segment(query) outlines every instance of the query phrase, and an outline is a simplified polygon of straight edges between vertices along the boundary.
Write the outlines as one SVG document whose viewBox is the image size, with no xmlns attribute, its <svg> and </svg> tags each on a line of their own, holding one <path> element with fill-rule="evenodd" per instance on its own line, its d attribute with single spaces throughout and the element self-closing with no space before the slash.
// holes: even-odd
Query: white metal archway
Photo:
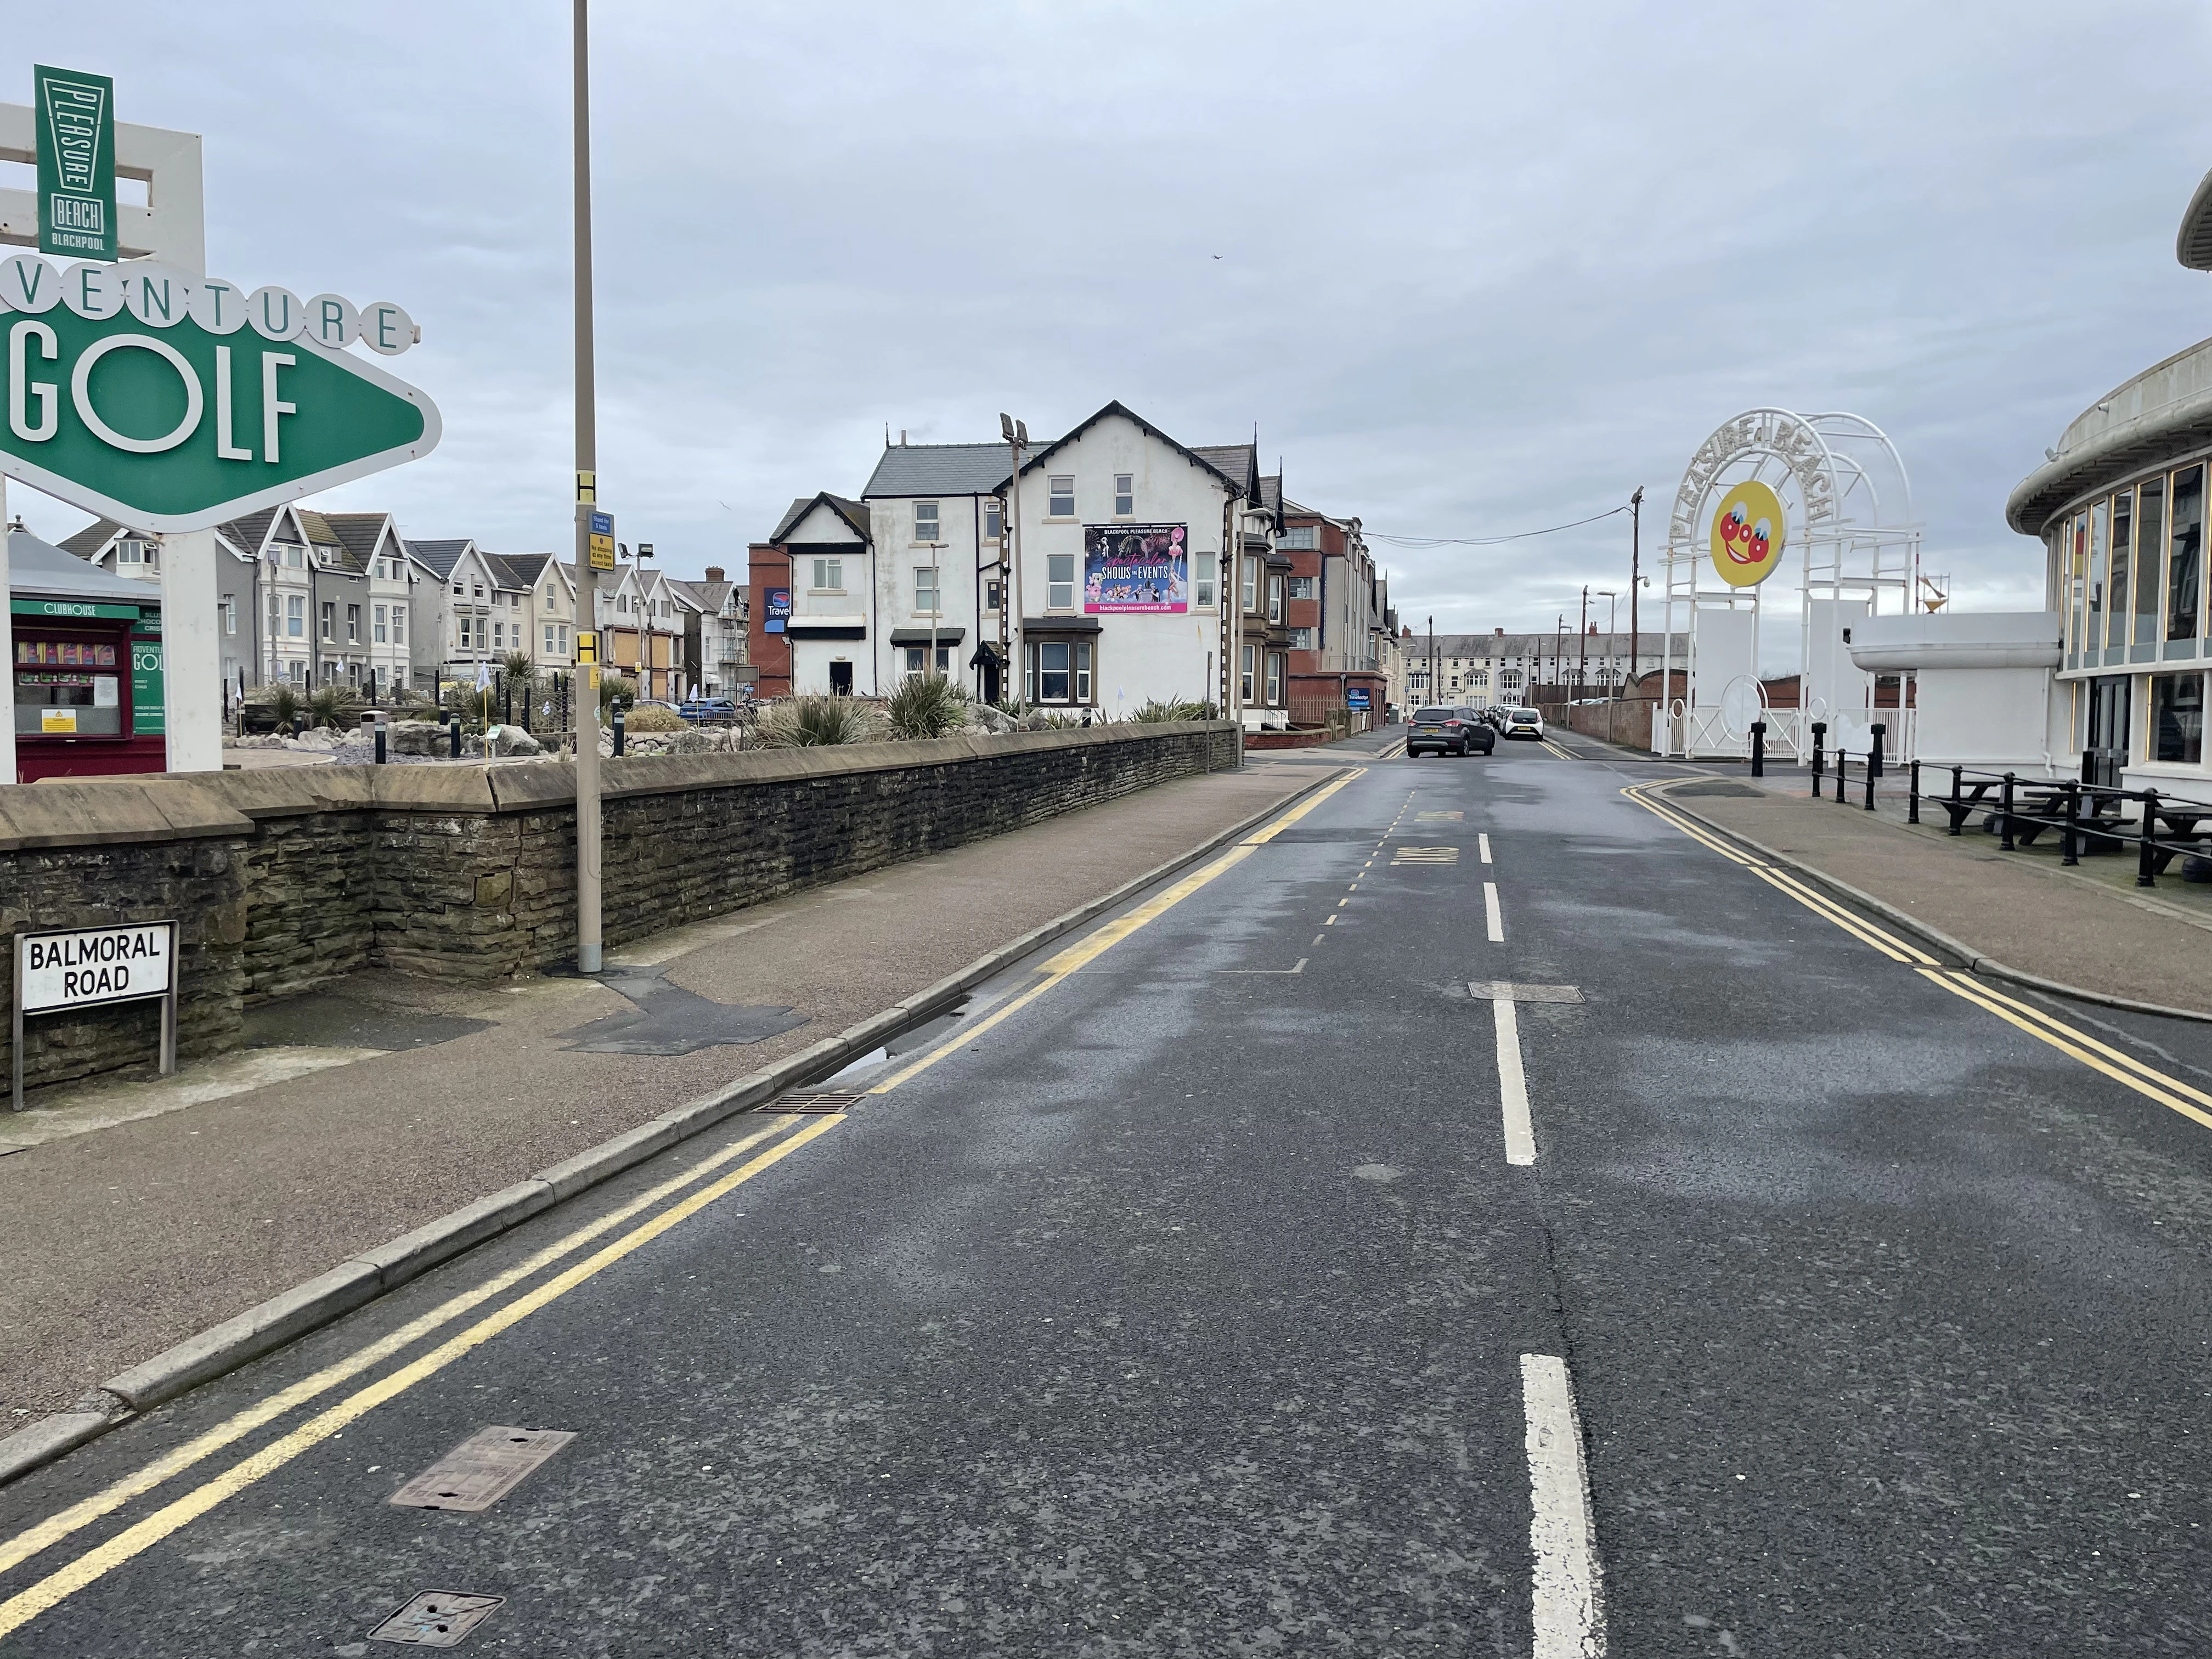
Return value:
<svg viewBox="0 0 2212 1659">
<path fill-rule="evenodd" d="M 1826 720 L 1831 744 L 1863 752 L 1874 718 L 1874 681 L 1849 662 L 1848 630 L 1855 617 L 1909 611 L 1920 568 L 1921 530 L 1913 515 L 1909 477 L 1893 442 L 1872 422 L 1847 411 L 1804 415 L 1778 408 L 1756 408 L 1723 422 L 1695 452 L 1677 489 L 1662 564 L 1665 691 L 1654 714 L 1654 751 L 1693 757 L 1747 754 L 1750 718 L 1765 718 L 1769 750 L 1799 757 L 1810 750 L 1809 723 Z M 1753 478 L 1775 489 L 1788 518 L 1784 556 L 1799 556 L 1798 709 L 1768 709 L 1761 690 L 1752 709 L 1739 684 L 1747 675 L 1759 686 L 1765 587 L 1731 587 L 1711 569 L 1709 555 L 1713 515 L 1731 488 Z M 1911 710 L 1881 710 L 1887 753 L 1905 760 L 1912 751 Z M 1675 638 L 1685 639 L 1687 672 L 1678 691 L 1671 668 Z"/>
</svg>

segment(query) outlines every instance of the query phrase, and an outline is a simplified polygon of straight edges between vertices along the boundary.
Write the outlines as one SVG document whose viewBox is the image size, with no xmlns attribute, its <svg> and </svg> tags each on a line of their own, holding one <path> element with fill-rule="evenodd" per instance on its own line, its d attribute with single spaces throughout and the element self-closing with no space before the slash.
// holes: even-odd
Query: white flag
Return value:
<svg viewBox="0 0 2212 1659">
<path fill-rule="evenodd" d="M 487 663 L 480 660 L 477 665 L 476 687 L 481 691 L 489 690 L 491 680 L 491 675 Z"/>
</svg>

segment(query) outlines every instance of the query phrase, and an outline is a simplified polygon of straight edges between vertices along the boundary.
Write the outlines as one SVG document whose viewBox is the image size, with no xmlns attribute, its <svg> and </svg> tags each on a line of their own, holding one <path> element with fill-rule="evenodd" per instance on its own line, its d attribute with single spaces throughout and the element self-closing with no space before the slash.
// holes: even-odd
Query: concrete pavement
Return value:
<svg viewBox="0 0 2212 1659">
<path fill-rule="evenodd" d="M 732 1123 L 0 1492 L 0 1654 L 374 1653 L 368 1633 L 415 1596 L 500 1597 L 466 1641 L 481 1652 L 830 1654 L 1595 1653 L 1670 1656 L 2203 1651 L 2212 1642 L 2203 1353 L 2212 1340 L 2212 1099 L 2140 1036 L 2002 998 L 1621 795 L 1650 774 L 1517 747 L 1488 761 L 1377 761 L 1326 799 L 982 989 L 955 1029 L 854 1073 L 848 1110 Z M 578 1437 L 480 1514 L 394 1507 L 399 1488 L 491 1424 Z"/>
<path fill-rule="evenodd" d="M 65 1407 L 94 1382 L 317 1273 L 887 1007 L 1008 940 L 1183 852 L 1315 779 L 1311 766 L 1255 762 L 1242 770 L 1171 783 L 1030 829 L 663 935 L 610 955 L 629 991 L 571 979 L 530 978 L 490 991 L 371 973 L 251 1016 L 252 1048 L 158 1079 L 102 1083 L 34 1094 L 34 1110 L 1 1121 L 0 1179 L 0 1434 Z M 629 1027 L 657 1007 L 659 1023 L 641 1034 Z"/>
</svg>

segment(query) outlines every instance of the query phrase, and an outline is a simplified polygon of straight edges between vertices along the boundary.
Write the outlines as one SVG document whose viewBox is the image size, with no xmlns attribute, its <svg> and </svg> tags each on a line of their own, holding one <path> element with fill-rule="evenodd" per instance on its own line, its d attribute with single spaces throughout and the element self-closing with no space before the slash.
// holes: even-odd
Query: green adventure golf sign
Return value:
<svg viewBox="0 0 2212 1659">
<path fill-rule="evenodd" d="M 387 302 L 359 308 L 333 293 L 302 301 L 280 287 L 251 290 L 145 260 L 56 266 L 31 253 L 0 258 L 0 331 L 4 331 L 7 419 L 0 433 L 0 473 L 122 522 L 162 533 L 204 529 L 254 509 L 279 504 L 428 454 L 442 434 L 439 413 L 427 395 L 348 349 L 357 343 L 378 356 L 398 356 L 420 337 L 406 312 Z"/>
</svg>

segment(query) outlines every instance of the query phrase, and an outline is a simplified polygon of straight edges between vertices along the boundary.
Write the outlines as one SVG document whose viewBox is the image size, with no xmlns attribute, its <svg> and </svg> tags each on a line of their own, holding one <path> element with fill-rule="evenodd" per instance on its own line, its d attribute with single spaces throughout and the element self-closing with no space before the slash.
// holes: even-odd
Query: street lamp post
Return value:
<svg viewBox="0 0 2212 1659">
<path fill-rule="evenodd" d="M 596 572 L 591 563 L 592 516 L 597 502 L 588 76 L 588 0 L 573 0 L 573 101 L 575 517 L 574 535 L 578 615 L 598 636 Z M 576 711 L 576 838 L 577 965 L 580 973 L 596 975 L 602 968 L 601 888 L 601 806 L 596 665 L 577 662 L 573 670 Z"/>
<path fill-rule="evenodd" d="M 1575 689 L 1578 699 L 1585 687 L 1587 675 L 1588 605 L 1590 591 L 1586 583 L 1582 589 L 1577 674 Z"/>
<path fill-rule="evenodd" d="M 1628 671 L 1632 682 L 1640 689 L 1640 635 L 1638 605 L 1640 585 L 1640 506 L 1644 492 L 1640 485 L 1632 495 L 1632 584 L 1630 592 L 1632 619 L 1632 641 Z M 1662 702 L 1666 689 L 1662 678 Z"/>
<path fill-rule="evenodd" d="M 1001 596 L 1001 636 L 1007 653 L 1005 672 L 1009 684 L 1008 699 L 1026 701 L 1027 683 L 1021 657 L 1021 566 L 1019 485 L 1024 452 L 1030 442 L 1025 423 L 1001 413 L 1002 434 L 1010 446 L 1012 464 L 1007 513 L 1006 583 Z"/>
</svg>

